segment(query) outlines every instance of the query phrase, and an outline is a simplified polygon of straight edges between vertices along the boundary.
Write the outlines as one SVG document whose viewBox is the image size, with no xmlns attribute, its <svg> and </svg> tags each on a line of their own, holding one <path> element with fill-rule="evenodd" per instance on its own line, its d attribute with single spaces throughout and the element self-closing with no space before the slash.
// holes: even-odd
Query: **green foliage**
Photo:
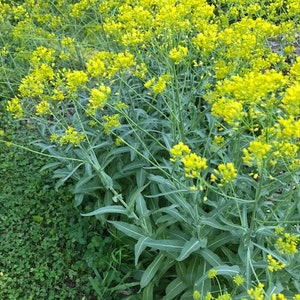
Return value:
<svg viewBox="0 0 300 300">
<path fill-rule="evenodd" d="M 56 159 L 44 165 L 43 171 L 53 170 L 57 188 L 71 182 L 76 205 L 85 217 L 95 216 L 101 225 L 107 224 L 114 237 L 116 229 L 126 252 L 131 247 L 135 257 L 127 256 L 128 264 L 135 264 L 137 272 L 133 274 L 132 282 L 122 281 L 107 293 L 126 287 L 141 287 L 130 299 L 264 299 L 298 299 L 300 291 L 299 248 L 299 193 L 300 61 L 298 57 L 299 4 L 291 0 L 282 5 L 282 1 L 153 1 L 102 1 L 93 0 L 74 3 L 59 1 L 54 5 L 41 1 L 35 4 L 28 1 L 23 5 L 4 7 L 5 23 L 9 23 L 13 40 L 21 49 L 15 56 L 26 53 L 31 67 L 6 107 L 14 118 L 24 118 L 40 130 L 41 138 L 31 145 L 39 148 L 41 153 Z M 118 277 L 113 270 L 104 276 L 99 272 L 96 261 L 91 261 L 96 278 L 90 280 L 98 296 L 106 285 L 112 285 Z M 48 219 L 38 212 L 32 216 L 38 226 Z M 47 8 L 48 17 L 40 18 Z M 22 20 L 28 26 L 24 33 Z"/>
<path fill-rule="evenodd" d="M 43 165 L 50 162 L 49 158 L 42 157 L 19 148 L 10 147 L 1 142 L 0 147 L 0 178 L 1 184 L 0 207 L 0 233 L 1 237 L 0 268 L 0 299 L 101 299 L 106 296 L 112 299 L 120 299 L 122 293 L 132 293 L 131 289 L 134 285 L 129 277 L 130 270 L 124 262 L 129 252 L 117 238 L 112 238 L 104 227 L 99 228 L 93 219 L 82 218 L 72 203 L 71 184 L 67 185 L 58 191 L 53 190 L 55 183 L 48 171 L 40 171 Z M 35 138 L 39 135 L 29 124 L 13 121 L 4 113 L 2 101 L 0 108 L 1 125 L 5 132 L 5 138 L 21 145 L 27 144 L 29 138 Z"/>
</svg>

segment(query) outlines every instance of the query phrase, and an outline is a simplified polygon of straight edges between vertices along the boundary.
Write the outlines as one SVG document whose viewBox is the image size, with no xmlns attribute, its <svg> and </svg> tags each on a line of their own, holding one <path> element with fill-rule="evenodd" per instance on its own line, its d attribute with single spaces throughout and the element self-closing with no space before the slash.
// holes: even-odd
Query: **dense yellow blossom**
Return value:
<svg viewBox="0 0 300 300">
<path fill-rule="evenodd" d="M 268 267 L 269 271 L 273 272 L 281 269 L 285 268 L 286 265 L 273 258 L 271 254 L 269 254 L 267 255 Z"/>
<path fill-rule="evenodd" d="M 185 177 L 190 178 L 198 178 L 200 174 L 200 171 L 205 169 L 207 168 L 206 159 L 201 157 L 194 153 L 192 153 L 187 155 L 183 158 L 181 160 L 184 166 Z"/>
<path fill-rule="evenodd" d="M 186 57 L 188 53 L 188 49 L 187 48 L 182 46 L 178 46 L 177 48 L 173 48 L 169 53 L 169 57 L 176 63 L 174 64 L 178 64 L 183 61 L 185 57 Z"/>
<path fill-rule="evenodd" d="M 94 115 L 97 109 L 99 109 L 103 110 L 104 106 L 106 103 L 107 99 L 109 96 L 111 92 L 111 90 L 110 88 L 103 85 L 100 85 L 100 87 L 98 89 L 94 88 L 91 90 L 90 97 L 88 101 L 88 107 L 86 111 L 89 115 L 90 114 Z"/>
<path fill-rule="evenodd" d="M 21 104 L 20 103 L 19 99 L 16 97 L 13 98 L 7 102 L 6 110 L 12 114 L 14 118 L 21 118 L 23 115 L 23 109 Z"/>
<path fill-rule="evenodd" d="M 242 150 L 244 154 L 243 159 L 244 163 L 248 164 L 249 165 L 255 164 L 259 166 L 261 166 L 264 160 L 265 161 L 267 157 L 267 156 L 271 149 L 271 145 L 258 141 L 252 141 L 254 142 L 250 142 L 249 147 Z"/>
<path fill-rule="evenodd" d="M 189 147 L 181 142 L 179 142 L 179 143 L 173 146 L 169 151 L 171 155 L 170 161 L 174 162 L 178 160 L 180 160 L 190 153 L 191 153 L 191 151 Z"/>
<path fill-rule="evenodd" d="M 287 300 L 289 299 L 285 297 L 284 294 L 280 293 L 276 294 L 272 294 L 271 296 L 271 300 Z"/>
<path fill-rule="evenodd" d="M 44 115 L 50 113 L 50 103 L 47 101 L 44 100 L 42 101 L 36 105 L 36 114 L 39 115 Z"/>
<path fill-rule="evenodd" d="M 86 73 L 82 71 L 76 70 L 74 71 L 70 71 L 66 73 L 67 87 L 67 88 L 71 94 L 72 93 L 75 92 L 80 88 L 88 81 L 88 77 Z"/>
<path fill-rule="evenodd" d="M 65 134 L 59 139 L 59 143 L 62 145 L 69 144 L 73 144 L 71 145 L 77 146 L 85 139 L 85 135 L 83 133 L 79 133 L 74 127 L 70 126 L 69 125 L 65 131 Z"/>
<path fill-rule="evenodd" d="M 231 294 L 230 294 L 227 292 L 223 293 L 225 294 L 217 295 L 219 296 L 215 299 L 218 300 L 232 300 L 232 298 Z"/>
<path fill-rule="evenodd" d="M 260 283 L 259 283 L 257 287 L 249 289 L 247 292 L 250 297 L 250 299 L 257 300 L 264 300 L 264 284 Z"/>
<path fill-rule="evenodd" d="M 104 125 L 103 125 L 105 134 L 106 133 L 110 133 L 112 129 L 120 126 L 121 125 L 119 119 L 120 118 L 119 114 L 114 114 L 110 116 L 103 116 L 103 121 L 105 121 Z"/>
<path fill-rule="evenodd" d="M 236 285 L 238 286 L 242 285 L 245 281 L 244 277 L 242 275 L 238 274 L 239 275 L 234 276 L 233 280 Z"/>
<path fill-rule="evenodd" d="M 283 236 L 278 238 L 275 244 L 275 245 L 281 254 L 287 254 L 292 255 L 298 252 L 297 247 L 299 240 L 299 239 L 296 235 L 288 233 L 284 233 Z"/>
</svg>

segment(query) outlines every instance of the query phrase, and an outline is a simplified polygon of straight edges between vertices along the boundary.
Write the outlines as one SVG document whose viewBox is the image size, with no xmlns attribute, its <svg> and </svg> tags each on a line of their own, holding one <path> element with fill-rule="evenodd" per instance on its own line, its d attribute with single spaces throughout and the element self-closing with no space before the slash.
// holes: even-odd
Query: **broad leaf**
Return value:
<svg viewBox="0 0 300 300">
<path fill-rule="evenodd" d="M 137 240 L 143 237 L 144 237 L 140 228 L 136 226 L 129 223 L 124 222 L 120 221 L 107 221 L 110 223 L 115 226 L 115 227 L 126 235 L 133 238 Z"/>
<path fill-rule="evenodd" d="M 162 254 L 158 254 L 151 264 L 150 264 L 144 272 L 140 283 L 141 288 L 143 288 L 147 286 L 151 281 L 156 274 L 159 269 L 165 258 L 166 257 Z"/>
<path fill-rule="evenodd" d="M 198 250 L 198 249 L 206 247 L 207 243 L 207 239 L 204 238 L 204 239 L 199 240 L 193 237 L 189 240 L 191 241 L 186 242 L 179 256 L 176 260 L 178 261 L 182 261 L 187 258 L 190 254 Z"/>
<path fill-rule="evenodd" d="M 179 278 L 176 278 L 167 286 L 166 291 L 166 296 L 162 299 L 167 300 L 171 300 L 179 296 L 187 287 L 185 283 Z"/>
<path fill-rule="evenodd" d="M 128 211 L 122 206 L 118 205 L 115 205 L 111 206 L 107 206 L 97 209 L 96 210 L 89 213 L 81 214 L 83 216 L 92 216 L 99 215 L 107 213 L 112 213 L 123 214 L 128 215 Z"/>
<path fill-rule="evenodd" d="M 145 244 L 146 243 L 144 242 L 151 238 L 147 237 L 143 236 L 145 237 L 141 237 L 135 245 L 134 250 L 135 248 L 135 265 L 137 265 L 138 261 L 139 258 L 142 252 L 146 249 L 147 245 Z"/>
</svg>

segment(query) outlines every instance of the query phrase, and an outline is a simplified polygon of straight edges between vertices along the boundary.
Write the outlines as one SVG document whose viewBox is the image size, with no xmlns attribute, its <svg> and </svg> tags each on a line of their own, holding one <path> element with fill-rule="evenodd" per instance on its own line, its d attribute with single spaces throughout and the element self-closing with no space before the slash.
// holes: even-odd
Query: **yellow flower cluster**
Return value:
<svg viewBox="0 0 300 300">
<path fill-rule="evenodd" d="M 243 148 L 244 157 L 243 155 L 243 160 L 246 164 L 251 165 L 255 164 L 259 166 L 262 166 L 264 161 L 267 159 L 268 153 L 269 153 L 271 149 L 271 145 L 264 143 L 260 141 L 252 141 L 254 142 L 250 142 L 249 147 L 244 149 Z"/>
<path fill-rule="evenodd" d="M 209 279 L 212 279 L 216 277 L 218 272 L 216 269 L 211 269 L 208 271 L 208 275 L 207 275 Z"/>
<path fill-rule="evenodd" d="M 264 300 L 264 284 L 260 283 L 259 283 L 257 287 L 249 289 L 247 292 L 250 297 L 250 299 L 257 300 Z"/>
<path fill-rule="evenodd" d="M 273 272 L 285 268 L 286 265 L 273 258 L 271 254 L 269 254 L 267 255 L 268 267 L 269 271 Z"/>
<path fill-rule="evenodd" d="M 66 76 L 67 86 L 67 90 L 71 93 L 77 92 L 79 88 L 83 86 L 88 80 L 88 76 L 85 72 L 76 70 L 74 71 L 69 71 L 65 74 Z"/>
<path fill-rule="evenodd" d="M 189 147 L 181 142 L 177 143 L 179 144 L 173 146 L 169 151 L 171 155 L 170 161 L 175 162 L 175 161 L 179 161 L 183 164 L 184 168 L 185 177 L 190 178 L 199 178 L 201 174 L 200 173 L 201 171 L 206 169 L 207 167 L 206 159 L 201 157 L 194 153 L 191 153 L 191 151 Z"/>
<path fill-rule="evenodd" d="M 110 87 L 106 87 L 102 83 L 98 89 L 94 88 L 92 89 L 90 93 L 90 97 L 88 101 L 88 108 L 86 109 L 86 113 L 88 114 L 95 115 L 95 114 L 98 108 L 99 109 L 103 110 L 105 104 L 111 92 L 111 91 Z"/>
<path fill-rule="evenodd" d="M 237 171 L 233 163 L 224 163 L 226 164 L 222 164 L 218 165 L 218 168 L 213 171 L 215 172 L 211 174 L 211 181 L 213 182 L 219 179 L 220 179 L 221 183 L 218 185 L 226 184 L 233 181 L 236 177 L 237 175 Z"/>
<path fill-rule="evenodd" d="M 58 141 L 60 145 L 71 144 L 75 146 L 78 146 L 85 138 L 85 134 L 81 133 L 78 132 L 74 127 L 70 126 L 69 125 L 65 131 L 65 133 L 63 136 L 59 137 L 57 135 L 53 135 L 52 137 L 52 141 Z"/>
<path fill-rule="evenodd" d="M 186 145 L 181 142 L 179 142 L 179 143 L 173 146 L 169 151 L 171 155 L 170 161 L 173 162 L 180 160 L 186 156 L 186 155 L 191 153 L 191 149 Z"/>
<path fill-rule="evenodd" d="M 182 46 L 178 46 L 178 48 L 173 48 L 169 53 L 169 57 L 173 60 L 176 65 L 180 63 L 184 60 L 188 53 L 188 49 L 187 48 Z"/>
<path fill-rule="evenodd" d="M 23 109 L 21 104 L 20 103 L 19 99 L 16 97 L 13 98 L 7 102 L 6 110 L 12 114 L 14 118 L 19 118 L 23 117 Z"/>
<path fill-rule="evenodd" d="M 207 168 L 206 159 L 201 157 L 194 153 L 192 153 L 187 155 L 183 158 L 181 160 L 184 166 L 185 177 L 190 178 L 198 178 L 201 170 L 205 170 Z"/>
<path fill-rule="evenodd" d="M 109 133 L 112 131 L 112 128 L 115 128 L 120 126 L 121 124 L 119 120 L 120 117 L 119 114 L 114 114 L 110 116 L 108 116 L 106 115 L 102 117 L 103 121 L 105 122 L 103 126 L 104 126 L 104 132 L 108 134 Z"/>
<path fill-rule="evenodd" d="M 153 92 L 157 94 L 161 94 L 165 89 L 167 85 L 167 84 L 171 78 L 171 75 L 167 74 L 163 74 L 156 79 L 157 78 L 153 78 L 147 81 L 144 85 L 147 88 L 151 88 Z"/>
<path fill-rule="evenodd" d="M 285 254 L 292 255 L 298 252 L 297 247 L 299 240 L 299 239 L 295 234 L 285 233 L 280 238 L 279 236 L 275 244 L 276 248 L 278 249 L 281 254 Z"/>
</svg>

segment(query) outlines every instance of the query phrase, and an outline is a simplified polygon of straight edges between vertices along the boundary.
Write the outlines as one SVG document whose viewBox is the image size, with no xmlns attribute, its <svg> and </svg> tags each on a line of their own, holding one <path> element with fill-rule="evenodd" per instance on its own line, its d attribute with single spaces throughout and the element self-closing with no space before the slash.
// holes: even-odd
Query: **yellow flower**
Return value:
<svg viewBox="0 0 300 300">
<path fill-rule="evenodd" d="M 104 132 L 108 134 L 112 129 L 114 127 L 119 127 L 121 125 L 119 121 L 119 114 L 114 114 L 111 116 L 103 116 L 103 119 L 105 122 L 103 126 L 104 126 Z"/>
<path fill-rule="evenodd" d="M 215 278 L 217 274 L 218 271 L 215 269 L 211 269 L 210 271 L 209 269 L 208 275 L 207 275 L 209 279 Z"/>
<path fill-rule="evenodd" d="M 223 294 L 218 296 L 216 299 L 217 300 L 231 300 L 232 298 L 232 296 L 227 292 Z"/>
<path fill-rule="evenodd" d="M 190 149 L 187 145 L 185 145 L 181 142 L 177 143 L 179 144 L 173 146 L 169 151 L 171 155 L 170 161 L 174 162 L 178 160 L 179 158 L 180 160 L 192 151 Z"/>
<path fill-rule="evenodd" d="M 205 300 L 213 300 L 214 298 L 210 292 L 209 291 L 206 295 Z"/>
<path fill-rule="evenodd" d="M 237 174 L 237 172 L 233 163 L 228 163 L 224 164 L 220 164 L 218 167 L 218 170 L 214 170 L 215 174 L 220 176 L 221 178 L 221 182 L 224 183 L 228 183 L 232 181 L 236 178 Z M 210 176 L 212 177 L 210 178 L 215 180 L 215 177 Z"/>
<path fill-rule="evenodd" d="M 233 278 L 234 283 L 238 286 L 242 285 L 245 281 L 245 280 L 242 275 L 239 274 L 237 275 Z"/>
<path fill-rule="evenodd" d="M 65 135 L 61 137 L 59 142 L 60 142 L 61 145 L 67 144 L 69 143 L 75 146 L 78 146 L 82 140 L 83 141 L 85 139 L 85 135 L 82 133 L 80 133 L 73 128 L 74 127 L 68 126 L 66 130 L 65 131 Z"/>
<path fill-rule="evenodd" d="M 275 245 L 281 254 L 287 254 L 291 255 L 295 254 L 298 250 L 297 251 L 297 246 L 299 239 L 296 235 L 287 233 L 284 233 L 283 237 L 279 237 L 276 242 Z"/>
<path fill-rule="evenodd" d="M 198 290 L 195 290 L 193 293 L 193 299 L 197 300 L 200 299 L 200 295 L 201 296 Z"/>
<path fill-rule="evenodd" d="M 183 158 L 181 160 L 184 166 L 185 177 L 190 178 L 198 178 L 200 174 L 199 173 L 202 169 L 206 169 L 207 168 L 206 159 L 201 157 L 194 153 L 192 153 L 187 155 Z"/>
<path fill-rule="evenodd" d="M 23 109 L 18 98 L 16 97 L 13 98 L 7 102 L 6 110 L 11 113 L 13 114 L 13 118 L 21 118 L 23 115 Z"/>
<path fill-rule="evenodd" d="M 173 61 L 174 59 L 175 64 L 178 64 L 183 61 L 185 57 L 186 57 L 188 53 L 188 49 L 187 48 L 182 46 L 178 46 L 178 48 L 174 48 L 169 52 L 169 56 Z"/>
<path fill-rule="evenodd" d="M 254 142 L 250 142 L 250 144 L 248 148 L 243 149 L 243 151 L 244 155 L 242 159 L 246 164 L 251 165 L 255 163 L 259 166 L 261 166 L 263 161 L 267 158 L 267 155 L 271 149 L 271 145 L 258 141 L 252 141 Z"/>
<path fill-rule="evenodd" d="M 267 257 L 268 263 L 268 267 L 269 271 L 273 272 L 281 269 L 285 268 L 286 265 L 273 258 L 271 254 L 268 254 Z"/>
<path fill-rule="evenodd" d="M 88 103 L 88 107 L 86 111 L 89 114 L 94 115 L 97 109 L 99 109 L 103 110 L 104 106 L 106 103 L 107 99 L 109 96 L 111 92 L 111 89 L 101 84 L 101 86 L 97 89 L 93 88 L 91 91 L 90 97 Z"/>
<path fill-rule="evenodd" d="M 76 71 L 73 71 L 67 72 L 66 76 L 67 82 L 67 88 L 71 93 L 75 92 L 81 87 L 88 81 L 88 77 L 86 73 L 82 71 L 74 70 Z"/>
<path fill-rule="evenodd" d="M 47 101 L 44 100 L 42 101 L 36 105 L 36 114 L 39 115 L 44 115 L 50 113 L 50 103 Z"/>
<path fill-rule="evenodd" d="M 278 234 L 276 235 L 283 233 L 284 232 L 284 228 L 281 226 L 279 226 L 275 228 L 275 234 Z"/>
<path fill-rule="evenodd" d="M 295 84 L 287 89 L 284 97 L 282 100 L 282 106 L 287 113 L 296 117 L 299 117 L 300 115 L 300 96 L 299 98 L 300 92 L 300 83 L 295 83 Z"/>
<path fill-rule="evenodd" d="M 264 284 L 261 283 L 260 282 L 256 288 L 252 288 L 247 291 L 247 292 L 250 297 L 250 299 L 257 300 L 264 300 L 264 292 L 263 287 L 264 289 Z"/>
<path fill-rule="evenodd" d="M 272 294 L 271 296 L 271 300 L 287 300 L 287 298 L 281 293 L 277 294 Z"/>
</svg>

